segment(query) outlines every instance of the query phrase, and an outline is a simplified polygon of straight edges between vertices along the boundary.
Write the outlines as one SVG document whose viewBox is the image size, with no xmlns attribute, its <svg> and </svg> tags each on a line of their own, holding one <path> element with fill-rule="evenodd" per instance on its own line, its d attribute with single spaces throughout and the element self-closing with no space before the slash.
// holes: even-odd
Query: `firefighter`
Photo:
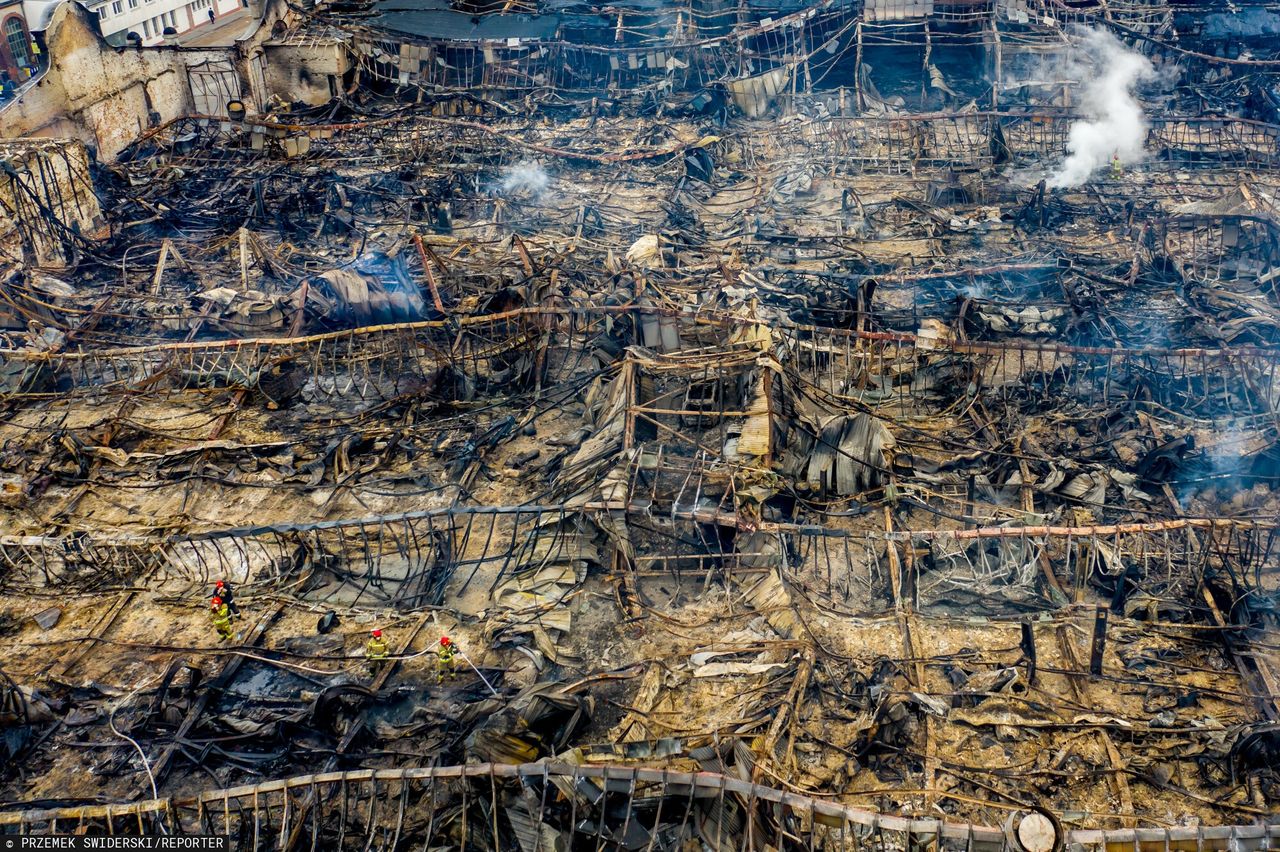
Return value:
<svg viewBox="0 0 1280 852">
<path fill-rule="evenodd" d="M 1111 161 L 1111 178 L 1117 180 L 1123 176 L 1123 167 L 1118 152 L 1114 152 Z"/>
<path fill-rule="evenodd" d="M 380 663 L 388 658 L 389 647 L 382 637 L 382 631 L 374 628 L 365 649 L 366 658 L 369 664 L 371 675 L 376 673 Z"/>
<path fill-rule="evenodd" d="M 219 596 L 213 596 L 211 604 L 211 613 L 213 624 L 219 635 L 221 640 L 225 641 L 231 638 L 233 634 L 231 625 L 229 608 Z"/>
<path fill-rule="evenodd" d="M 437 652 L 437 684 L 442 683 L 446 677 L 452 679 L 455 674 L 455 656 L 457 652 L 457 647 L 448 636 L 443 636 L 440 640 L 440 645 Z"/>
<path fill-rule="evenodd" d="M 233 589 L 225 581 L 219 580 L 216 583 L 213 595 L 221 599 L 233 616 L 238 618 L 241 614 L 239 609 L 235 602 Z"/>
</svg>

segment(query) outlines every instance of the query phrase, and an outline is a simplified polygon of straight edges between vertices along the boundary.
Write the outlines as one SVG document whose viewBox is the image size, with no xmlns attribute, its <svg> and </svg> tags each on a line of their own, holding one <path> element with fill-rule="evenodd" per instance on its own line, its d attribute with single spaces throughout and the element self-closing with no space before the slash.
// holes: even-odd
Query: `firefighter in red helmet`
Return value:
<svg viewBox="0 0 1280 852">
<path fill-rule="evenodd" d="M 233 633 L 231 625 L 229 608 L 219 596 L 213 596 L 211 603 L 211 614 L 214 626 L 223 642 L 230 639 Z"/>
<path fill-rule="evenodd" d="M 215 585 L 213 595 L 221 599 L 223 603 L 227 606 L 231 615 L 238 618 L 240 615 L 240 610 L 235 602 L 233 590 L 228 583 L 222 580 L 218 580 Z"/>
<path fill-rule="evenodd" d="M 365 655 L 369 665 L 371 675 L 376 673 L 380 663 L 388 659 L 389 653 L 389 647 L 380 629 L 373 629 L 371 633 L 371 637 L 365 646 Z"/>
<path fill-rule="evenodd" d="M 447 635 L 440 638 L 439 647 L 437 651 L 437 684 L 442 683 L 446 677 L 452 679 L 455 674 L 455 657 L 457 653 L 457 647 Z"/>
</svg>

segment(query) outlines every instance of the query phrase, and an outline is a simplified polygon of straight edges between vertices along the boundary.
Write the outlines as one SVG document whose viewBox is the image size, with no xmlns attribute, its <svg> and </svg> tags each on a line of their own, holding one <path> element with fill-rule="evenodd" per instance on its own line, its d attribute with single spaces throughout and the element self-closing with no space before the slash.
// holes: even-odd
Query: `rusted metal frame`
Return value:
<svg viewBox="0 0 1280 852">
<path fill-rule="evenodd" d="M 930 838 L 964 844 L 971 850 L 977 842 L 998 850 L 1005 847 L 1002 829 L 934 819 L 913 819 L 877 814 L 707 772 L 692 773 L 634 767 L 574 766 L 570 767 L 541 763 L 514 766 L 488 764 L 457 767 L 359 771 L 306 776 L 199 794 L 192 802 L 217 803 L 220 799 L 229 813 L 229 800 L 298 788 L 318 792 L 319 785 L 362 783 L 377 778 L 396 781 L 427 781 L 432 787 L 427 843 L 434 830 L 436 807 L 435 790 L 438 780 L 479 778 L 548 781 L 551 777 L 606 778 L 659 785 L 659 793 L 667 798 L 687 791 L 689 806 L 698 795 L 722 796 L 731 793 L 743 800 L 773 804 L 798 817 L 810 816 L 811 832 L 818 823 L 852 829 L 858 834 L 884 832 L 903 833 L 927 844 Z M 1204 852 L 1269 849 L 1280 836 L 1280 823 L 1266 822 L 1248 826 L 1184 827 L 1153 829 L 1090 830 L 1069 832 L 1065 840 L 1092 849 L 1116 844 L 1129 844 L 1138 852 L 1165 852 L 1173 844 L 1193 844 Z M 50 811 L 0 813 L 0 824 L 27 826 L 61 818 L 130 812 L 128 806 L 94 806 Z M 133 806 L 173 814 L 172 799 Z M 577 824 L 577 796 L 573 799 L 570 824 Z"/>
<path fill-rule="evenodd" d="M 699 441 L 652 417 L 642 410 L 630 409 L 637 419 L 641 419 L 652 424 L 682 441 L 689 444 L 698 450 L 714 456 L 719 454 L 715 450 L 705 445 Z"/>
<path fill-rule="evenodd" d="M 1070 527 L 1060 526 L 985 527 L 960 529 L 889 530 L 881 534 L 828 528 L 816 525 L 761 521 L 757 528 L 767 531 L 872 541 L 909 541 L 912 537 L 930 540 L 967 540 L 1033 537 L 1063 538 L 1138 535 L 1195 530 L 1240 530 L 1273 533 L 1280 528 L 1280 522 L 1249 521 L 1226 518 L 1177 518 L 1163 521 Z M 269 534 L 288 535 L 334 530 L 361 525 L 400 524 L 428 519 L 482 516 L 534 516 L 546 512 L 565 513 L 564 506 L 522 505 L 518 506 L 460 506 L 328 521 L 275 524 L 186 533 L 158 539 L 135 538 L 94 542 L 96 546 L 153 548 L 158 545 L 242 539 Z M 707 523 L 734 526 L 739 522 L 734 514 L 706 508 L 673 510 L 672 520 L 686 519 Z M 55 537 L 23 537 L 19 540 L 0 541 L 8 547 L 36 545 L 63 548 L 66 539 Z M 611 504 L 586 503 L 580 509 L 587 512 L 611 509 Z M 626 513 L 645 516 L 645 506 L 627 506 Z"/>
<path fill-rule="evenodd" d="M 541 523 L 544 512 L 552 510 L 530 507 L 522 511 L 517 511 L 513 520 L 510 538 L 501 556 L 502 562 L 488 591 L 492 593 L 504 579 L 517 573 L 525 565 L 524 558 L 539 538 L 537 530 Z M 488 554 L 490 544 L 493 540 L 493 532 L 496 524 L 491 524 L 489 536 L 486 540 L 482 553 Z M 532 518 L 528 529 L 522 531 L 522 517 L 527 514 Z M 481 562 L 490 557 L 482 557 Z"/>
<path fill-rule="evenodd" d="M 960 535 L 970 530 L 945 530 L 892 532 L 883 534 L 867 533 L 848 535 L 840 531 L 808 527 L 769 525 L 772 530 L 788 530 L 793 534 L 800 534 L 802 542 L 807 538 L 819 539 L 825 553 L 834 541 L 845 543 L 861 541 L 866 548 L 877 543 L 900 541 L 909 543 L 913 537 L 929 540 L 974 540 L 972 535 Z M 839 606 L 835 588 L 828 582 L 826 591 L 813 590 L 819 599 L 811 600 L 817 605 L 845 615 L 860 617 L 874 614 L 878 612 L 848 611 Z M 1069 530 L 1064 536 L 1051 536 L 1065 541 L 1065 552 L 1069 557 L 1081 547 L 1075 543 L 1080 537 L 1087 541 L 1099 537 L 1091 534 L 1077 535 L 1089 527 Z M 1022 528 L 1009 528 L 992 528 L 984 531 L 991 533 L 1001 529 L 1007 532 L 983 537 L 1001 539 L 1016 536 L 1025 540 L 1042 537 L 1028 535 Z M 1087 561 L 1092 559 L 1092 548 L 1085 548 L 1090 552 L 1087 560 L 1085 554 L 1077 557 L 1077 580 L 1087 567 Z M 1041 547 L 1037 558 L 1043 563 L 1047 559 L 1046 548 Z M 806 586 L 808 582 L 802 575 L 796 575 L 793 581 Z M 900 590 L 897 597 L 906 600 L 906 591 Z M 891 586 L 894 569 L 891 564 L 889 581 Z M 1117 533 L 1116 547 L 1122 546 Z M 872 559 L 867 564 L 874 565 L 876 560 Z M 1169 533 L 1157 528 L 1155 532 Z"/>
<path fill-rule="evenodd" d="M 127 397 L 118 408 L 102 440 L 102 446 L 109 446 L 122 427 L 125 420 L 136 406 L 136 401 Z M 86 483 L 77 488 L 54 512 L 45 517 L 50 521 L 67 515 L 90 490 L 92 484 Z M 209 315 L 210 307 L 206 307 L 186 337 L 189 342 L 203 326 Z M 93 480 L 104 464 L 104 460 L 100 458 L 95 461 L 90 469 L 88 479 Z M 166 357 L 162 363 L 161 368 L 166 370 L 171 357 Z M 104 310 L 108 303 L 105 299 L 100 305 Z"/>
<path fill-rule="evenodd" d="M 660 784 L 668 796 L 676 789 L 688 788 L 692 798 L 702 794 L 717 797 L 728 794 L 780 805 L 793 812 L 834 819 L 865 830 L 915 833 L 957 840 L 972 838 L 982 842 L 999 844 L 1002 838 L 1001 829 L 930 819 L 917 820 L 880 815 L 806 797 L 742 780 L 704 772 L 689 773 L 666 770 L 602 765 L 578 766 L 558 766 L 539 763 L 516 766 L 487 764 L 432 769 L 368 770 L 311 776 L 258 785 L 258 789 L 268 788 L 305 787 L 312 784 L 363 783 L 376 777 L 388 780 L 489 778 L 542 780 L 551 776 L 624 780 Z M 1196 828 L 1153 829 L 1160 839 L 1184 840 L 1195 836 Z M 1280 837 L 1279 826 L 1254 826 L 1243 836 L 1261 840 L 1273 831 Z M 233 797 L 250 796 L 255 787 L 224 791 Z M 1118 840 L 1125 832 L 1087 832 Z M 570 822 L 575 825 L 579 819 L 575 812 Z M 221 795 L 205 793 L 202 797 Z"/>
<path fill-rule="evenodd" d="M 210 345 L 195 344 L 199 349 L 174 349 L 188 344 L 177 344 L 139 349 L 95 350 L 85 353 L 65 353 L 57 357 L 71 369 L 88 362 L 99 364 L 105 358 L 129 359 L 147 352 L 168 352 L 170 357 L 180 354 L 188 358 L 196 352 L 215 354 L 226 352 L 237 360 L 245 347 L 261 347 L 264 351 L 282 346 L 315 346 L 315 356 L 310 359 L 313 377 L 323 372 L 320 363 L 330 334 L 288 340 L 283 338 L 218 342 Z M 1032 352 L 1082 356 L 1095 355 L 1121 355 L 1176 356 L 1185 363 L 1187 356 L 1196 356 L 1206 371 L 1208 358 L 1231 360 L 1249 356 L 1272 362 L 1280 358 L 1280 351 L 1245 348 L 1229 350 L 1124 350 L 1044 345 L 1024 345 L 957 343 L 938 350 L 964 354 L 1017 352 L 1021 358 Z M 439 324 L 418 323 L 377 327 L 361 330 L 361 334 L 376 340 L 383 330 L 401 340 L 400 336 L 418 329 L 426 330 Z M 346 332 L 340 337 L 348 344 L 346 357 L 335 352 L 331 373 L 336 377 L 338 359 L 365 367 L 366 376 L 370 376 L 363 354 L 357 357 L 355 350 L 356 332 Z M 887 342 L 894 341 L 911 342 L 915 337 L 908 335 L 881 333 L 849 333 L 839 336 Z M 536 310 L 516 308 L 516 311 L 480 318 L 492 320 L 519 315 L 539 315 Z M 332 393 L 340 392 L 335 379 L 318 382 L 322 388 L 331 386 Z M 830 337 L 844 330 L 822 329 L 818 331 Z M 143 385 L 162 374 L 164 370 L 159 370 L 143 381 Z M 476 363 L 484 353 L 473 351 L 469 354 Z M 365 384 L 356 391 L 362 397 L 369 385 Z M 526 338 L 527 334 L 510 339 L 518 343 Z M 30 357 L 29 353 L 19 351 L 14 357 Z M 505 351 L 511 349 L 511 341 L 499 347 Z M 396 349 L 397 357 L 403 359 L 403 350 Z M 50 356 L 40 355 L 37 359 L 48 360 Z M 384 371 L 386 366 L 379 362 L 379 371 Z M 265 362 L 273 362 L 274 358 L 267 356 Z M 1108 357 L 1108 376 L 1111 369 Z"/>
</svg>

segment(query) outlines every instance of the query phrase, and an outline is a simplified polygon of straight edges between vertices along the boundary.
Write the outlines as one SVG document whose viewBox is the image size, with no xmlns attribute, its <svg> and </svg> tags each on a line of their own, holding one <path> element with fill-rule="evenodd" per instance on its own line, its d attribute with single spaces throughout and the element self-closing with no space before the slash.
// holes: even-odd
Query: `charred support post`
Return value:
<svg viewBox="0 0 1280 852">
<path fill-rule="evenodd" d="M 1037 672 L 1037 655 L 1034 632 L 1034 625 L 1030 619 L 1024 619 L 1021 624 L 1021 640 L 1020 645 L 1024 660 L 1027 664 L 1027 683 L 1034 685 Z"/>
<path fill-rule="evenodd" d="M 1090 664 L 1090 672 L 1094 677 L 1102 674 L 1103 658 L 1105 649 L 1107 629 L 1109 617 L 1109 610 L 1100 606 L 1096 611 L 1094 626 Z"/>
<path fill-rule="evenodd" d="M 446 314 L 437 283 L 431 267 L 431 263 L 428 257 L 427 250 L 419 234 L 414 233 L 413 242 L 418 252 L 435 309 L 442 317 Z"/>
<path fill-rule="evenodd" d="M 1002 45 L 997 24 L 992 20 L 990 33 L 993 53 L 991 91 L 991 109 L 994 111 L 999 109 L 999 92 L 1002 64 Z"/>
<path fill-rule="evenodd" d="M 863 39 L 862 22 L 858 21 L 855 25 L 855 35 L 854 92 L 854 108 L 856 112 L 860 112 L 864 109 L 862 77 Z"/>
</svg>

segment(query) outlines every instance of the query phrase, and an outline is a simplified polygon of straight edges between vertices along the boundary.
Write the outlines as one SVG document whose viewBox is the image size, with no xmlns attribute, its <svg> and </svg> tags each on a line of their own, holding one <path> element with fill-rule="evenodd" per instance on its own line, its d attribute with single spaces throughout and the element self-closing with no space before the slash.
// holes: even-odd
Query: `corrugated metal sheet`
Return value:
<svg viewBox="0 0 1280 852">
<path fill-rule="evenodd" d="M 735 106 L 750 117 L 759 117 L 766 112 L 773 97 L 784 90 L 789 83 L 792 68 L 783 66 L 755 76 L 728 81 L 727 86 Z"/>
<path fill-rule="evenodd" d="M 761 383 L 748 410 L 749 414 L 742 427 L 742 431 L 737 444 L 739 455 L 763 457 L 772 454 L 772 430 L 770 401 L 766 391 Z"/>
<path fill-rule="evenodd" d="M 865 14 L 867 22 L 914 20 L 923 19 L 933 14 L 934 7 L 933 0 L 866 0 Z"/>
</svg>

